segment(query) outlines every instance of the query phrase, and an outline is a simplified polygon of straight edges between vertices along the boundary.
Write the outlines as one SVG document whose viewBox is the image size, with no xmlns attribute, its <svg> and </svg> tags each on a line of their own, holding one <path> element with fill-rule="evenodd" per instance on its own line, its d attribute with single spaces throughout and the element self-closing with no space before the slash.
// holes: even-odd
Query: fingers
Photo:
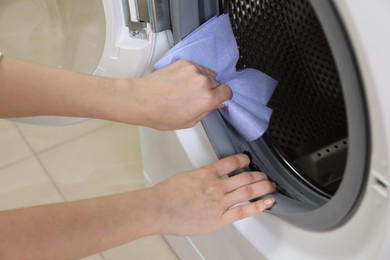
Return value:
<svg viewBox="0 0 390 260">
<path fill-rule="evenodd" d="M 266 180 L 268 180 L 268 178 L 265 173 L 259 172 L 244 172 L 223 180 L 224 184 L 225 192 L 227 193 L 237 189 L 243 186 L 247 185 Z"/>
<path fill-rule="evenodd" d="M 220 85 L 212 90 L 215 98 L 216 104 L 220 105 L 222 103 L 227 100 L 232 98 L 233 97 L 233 93 L 231 89 L 228 85 L 226 85 L 222 84 L 224 85 Z"/>
<path fill-rule="evenodd" d="M 243 202 L 251 200 L 265 195 L 271 193 L 275 191 L 275 188 L 273 184 L 269 181 L 260 181 L 258 182 L 243 186 L 231 192 L 226 194 L 223 200 L 223 205 L 227 208 L 233 207 L 233 206 Z"/>
<path fill-rule="evenodd" d="M 201 73 L 206 76 L 213 78 L 216 78 L 217 77 L 217 73 L 214 71 L 205 67 L 198 65 L 200 67 L 198 67 Z"/>
<path fill-rule="evenodd" d="M 193 63 L 198 69 L 200 73 L 204 75 L 209 77 L 214 78 L 217 76 L 217 73 L 214 71 L 201 65 L 194 63 Z"/>
<path fill-rule="evenodd" d="M 219 89 L 219 92 L 223 92 L 228 93 L 224 95 L 228 97 L 223 100 L 226 100 L 232 97 L 232 92 L 230 88 L 226 85 L 222 85 L 216 80 L 214 79 L 216 78 L 218 74 L 214 71 L 208 68 L 198 64 L 190 62 L 191 61 L 185 61 L 187 62 L 194 65 L 198 69 L 199 73 L 200 73 L 205 76 L 210 78 L 212 81 L 212 83 L 210 85 L 212 89 Z"/>
<path fill-rule="evenodd" d="M 211 90 L 212 88 L 214 100 L 214 104 L 212 105 L 213 109 L 218 108 L 220 107 L 223 102 L 227 100 L 232 98 L 233 94 L 232 90 L 229 86 L 224 84 L 220 84 L 215 78 L 217 77 L 217 73 L 214 71 L 201 65 L 187 61 L 188 62 L 193 65 L 197 68 L 199 73 L 207 77 L 208 77 L 208 85 Z"/>
<path fill-rule="evenodd" d="M 219 176 L 217 177 L 222 177 L 230 173 L 239 169 L 247 167 L 249 165 L 250 161 L 248 156 L 244 154 L 237 154 L 222 159 L 217 161 L 210 165 L 205 167 L 210 167 L 214 169 L 216 174 Z"/>
<path fill-rule="evenodd" d="M 275 202 L 274 198 L 266 198 L 264 199 L 255 201 L 251 203 L 234 207 L 226 211 L 223 217 L 223 219 L 225 223 L 229 223 L 249 217 L 257 214 L 273 206 Z"/>
</svg>

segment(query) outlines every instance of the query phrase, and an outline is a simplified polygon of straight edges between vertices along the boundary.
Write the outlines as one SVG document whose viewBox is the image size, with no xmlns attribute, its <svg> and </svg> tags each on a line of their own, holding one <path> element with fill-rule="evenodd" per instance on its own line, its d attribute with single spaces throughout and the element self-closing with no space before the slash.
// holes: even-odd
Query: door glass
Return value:
<svg viewBox="0 0 390 260">
<path fill-rule="evenodd" d="M 100 60 L 103 51 L 105 39 L 105 23 L 103 6 L 101 0 L 0 0 L 0 51 L 9 56 L 41 63 L 70 70 L 86 73 L 92 73 L 96 68 Z"/>
</svg>

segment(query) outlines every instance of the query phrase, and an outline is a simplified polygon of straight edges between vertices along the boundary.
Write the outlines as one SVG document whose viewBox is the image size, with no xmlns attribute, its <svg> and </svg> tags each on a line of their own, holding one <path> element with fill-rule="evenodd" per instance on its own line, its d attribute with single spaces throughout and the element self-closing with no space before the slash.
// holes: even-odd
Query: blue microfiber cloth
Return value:
<svg viewBox="0 0 390 260">
<path fill-rule="evenodd" d="M 267 128 L 272 112 L 270 108 L 266 106 L 276 86 L 277 81 L 265 74 L 257 70 L 248 68 L 238 71 L 235 68 L 239 55 L 237 44 L 232 30 L 228 14 L 224 14 L 219 16 L 215 16 L 199 27 L 171 49 L 154 65 L 157 70 L 180 59 L 185 59 L 193 62 L 213 70 L 219 75 L 215 78 L 221 83 L 229 85 L 233 93 L 233 98 L 224 103 L 225 107 L 218 110 L 224 117 L 246 141 L 252 141 L 262 136 Z"/>
</svg>

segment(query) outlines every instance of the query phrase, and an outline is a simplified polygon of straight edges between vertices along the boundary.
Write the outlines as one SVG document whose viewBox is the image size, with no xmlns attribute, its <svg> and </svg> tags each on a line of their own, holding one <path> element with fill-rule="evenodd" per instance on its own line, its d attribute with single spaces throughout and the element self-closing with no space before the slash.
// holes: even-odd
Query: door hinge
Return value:
<svg viewBox="0 0 390 260">
<path fill-rule="evenodd" d="M 155 33 L 171 29 L 171 23 L 169 7 L 169 0 L 122 0 L 125 22 L 126 25 L 129 29 L 130 37 L 142 39 L 147 39 L 147 24 L 150 24 L 151 31 Z"/>
</svg>

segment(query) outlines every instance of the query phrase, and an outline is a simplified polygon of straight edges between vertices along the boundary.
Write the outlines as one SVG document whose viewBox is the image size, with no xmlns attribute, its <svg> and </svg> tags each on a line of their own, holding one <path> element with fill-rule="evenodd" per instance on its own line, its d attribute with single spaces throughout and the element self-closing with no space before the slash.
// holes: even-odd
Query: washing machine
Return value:
<svg viewBox="0 0 390 260">
<path fill-rule="evenodd" d="M 240 54 L 236 69 L 256 68 L 276 79 L 278 85 L 268 105 L 273 111 L 268 130 L 260 139 L 246 143 L 235 130 L 216 110 L 194 128 L 171 132 L 160 132 L 142 128 L 141 133 L 145 175 L 149 183 L 153 184 L 178 172 L 196 168 L 232 154 L 246 152 L 252 157 L 251 169 L 264 171 L 277 184 L 276 203 L 271 210 L 235 223 L 218 232 L 202 236 L 187 237 L 165 236 L 181 259 L 390 259 L 389 242 L 390 237 L 388 189 L 389 181 L 389 117 L 390 78 L 387 73 L 390 63 L 390 32 L 387 28 L 390 23 L 390 1 L 333 0 L 227 0 L 223 1 L 194 1 L 186 18 L 198 12 L 199 22 L 208 17 L 207 11 L 212 10 L 217 14 L 228 13 L 237 42 Z M 170 1 L 172 11 L 178 3 L 184 13 L 184 2 L 176 3 Z"/>
<path fill-rule="evenodd" d="M 232 224 L 215 233 L 190 237 L 164 236 L 180 259 L 388 259 L 390 255 L 390 234 L 388 190 L 389 176 L 390 118 L 389 112 L 390 80 L 387 70 L 390 66 L 390 32 L 387 28 L 390 23 L 390 2 L 383 0 L 251 0 L 102 0 L 64 1 L 36 0 L 2 0 L 0 4 L 0 50 L 7 55 L 38 61 L 51 65 L 81 72 L 113 77 L 138 77 L 151 72 L 154 64 L 164 53 L 193 30 L 213 16 L 225 13 L 229 15 L 241 56 L 236 66 L 237 70 L 249 67 L 258 69 L 278 80 L 278 85 L 269 103 L 273 111 L 268 130 L 263 136 L 252 142 L 245 142 L 217 111 L 211 113 L 195 127 L 183 130 L 163 132 L 145 128 L 140 129 L 145 178 L 152 185 L 179 172 L 191 170 L 232 154 L 245 152 L 251 155 L 251 169 L 264 171 L 277 184 L 276 203 L 271 210 Z M 33 118 L 37 121 L 51 122 L 57 118 Z M 59 118 L 58 122 L 71 122 L 80 120 Z"/>
</svg>

